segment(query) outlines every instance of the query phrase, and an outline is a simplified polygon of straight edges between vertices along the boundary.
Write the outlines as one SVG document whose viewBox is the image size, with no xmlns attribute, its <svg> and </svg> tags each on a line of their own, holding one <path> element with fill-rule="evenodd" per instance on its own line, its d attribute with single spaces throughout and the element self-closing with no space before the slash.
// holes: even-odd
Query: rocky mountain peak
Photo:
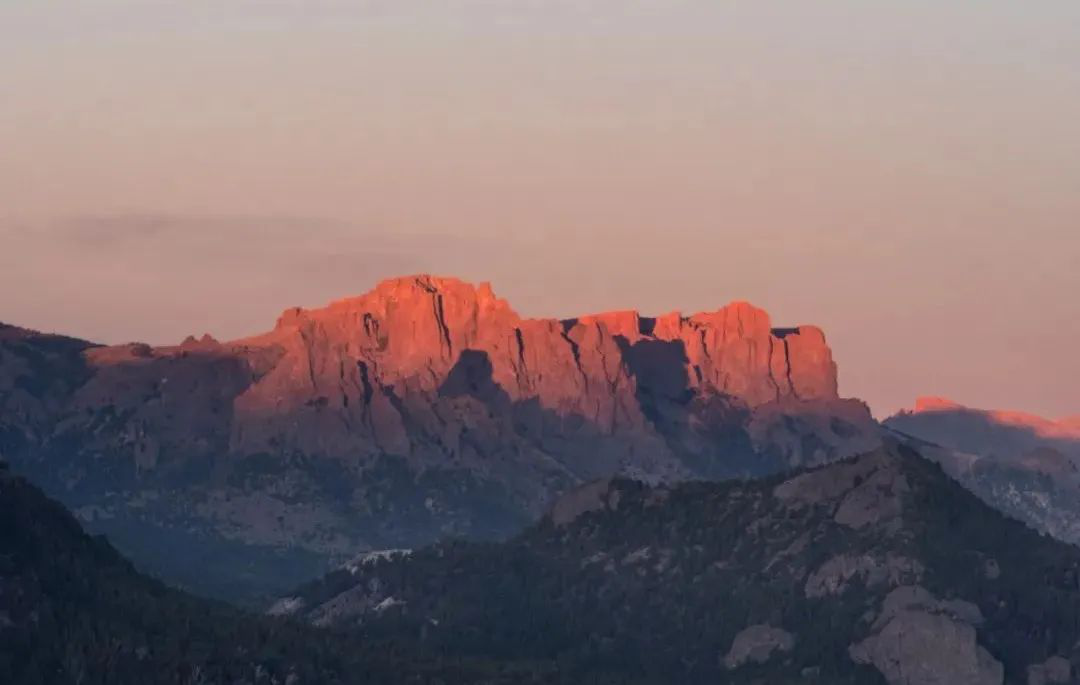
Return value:
<svg viewBox="0 0 1080 685">
<path fill-rule="evenodd" d="M 288 309 L 279 319 L 273 334 L 256 339 L 285 347 L 287 356 L 342 350 L 351 358 L 370 357 L 369 365 L 430 390 L 437 387 L 467 350 L 486 357 L 495 380 L 514 399 L 537 397 L 544 406 L 555 408 L 581 404 L 576 399 L 591 394 L 590 382 L 617 392 L 615 385 L 630 391 L 645 376 L 681 392 L 688 390 L 727 394 L 754 406 L 788 397 L 800 399 L 837 399 L 836 367 L 821 330 L 811 326 L 773 329 L 768 313 L 745 302 L 734 302 L 717 310 L 684 317 L 679 312 L 648 318 L 633 310 L 606 312 L 565 319 L 523 319 L 486 284 L 475 285 L 453 278 L 419 275 L 385 280 L 365 295 L 336 301 L 321 309 Z"/>
</svg>

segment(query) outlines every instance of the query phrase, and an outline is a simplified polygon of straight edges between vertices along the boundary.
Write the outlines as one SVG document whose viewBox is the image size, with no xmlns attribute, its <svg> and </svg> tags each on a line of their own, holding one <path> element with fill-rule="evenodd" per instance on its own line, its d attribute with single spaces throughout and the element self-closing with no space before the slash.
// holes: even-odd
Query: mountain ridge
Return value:
<svg viewBox="0 0 1080 685">
<path fill-rule="evenodd" d="M 984 409 L 970 407 L 946 398 L 925 396 L 917 398 L 913 409 L 899 412 L 896 417 L 915 416 L 927 416 L 931 417 L 935 414 L 964 413 L 984 417 L 989 422 L 1012 428 L 1030 431 L 1035 437 L 1043 439 L 1063 439 L 1080 441 L 1080 417 L 1073 416 L 1056 419 L 1047 418 L 1034 413 L 1020 410 Z"/>
<path fill-rule="evenodd" d="M 558 658 L 571 677 L 587 683 L 592 674 L 612 672 L 660 682 L 965 684 L 1068 683 L 1077 670 L 1080 550 L 1045 537 L 989 508 L 947 476 L 941 468 L 901 443 L 888 440 L 884 448 L 834 463 L 750 481 L 694 482 L 655 486 L 623 479 L 597 482 L 559 501 L 551 514 L 512 540 L 497 544 L 450 542 L 407 554 L 388 555 L 338 571 L 288 597 L 274 609 L 322 625 L 352 627 L 369 639 L 407 636 L 449 655 L 499 654 L 508 659 Z"/>
</svg>

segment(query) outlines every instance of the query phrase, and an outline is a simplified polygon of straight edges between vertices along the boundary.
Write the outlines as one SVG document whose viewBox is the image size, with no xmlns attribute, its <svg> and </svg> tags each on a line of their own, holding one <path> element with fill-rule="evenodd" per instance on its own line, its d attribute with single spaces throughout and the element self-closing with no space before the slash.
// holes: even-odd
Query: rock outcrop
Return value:
<svg viewBox="0 0 1080 685">
<path fill-rule="evenodd" d="M 724 664 L 727 669 L 735 669 L 747 663 L 763 664 L 767 662 L 777 653 L 791 652 L 795 644 L 795 637 L 790 633 L 782 629 L 767 625 L 761 624 L 747 627 L 738 633 L 734 639 L 730 649 L 724 658 Z"/>
<path fill-rule="evenodd" d="M 1067 684 L 1072 682 L 1072 665 L 1068 660 L 1060 656 L 1053 656 L 1042 663 L 1029 666 L 1027 670 L 1027 685 L 1042 685 Z"/>
<path fill-rule="evenodd" d="M 809 472 L 784 482 L 774 488 L 774 496 L 793 507 L 809 505 L 825 505 L 830 508 L 837 523 L 856 529 L 868 526 L 885 526 L 886 532 L 900 519 L 902 496 L 908 489 L 906 478 L 894 462 L 879 454 L 832 468 Z"/>
<path fill-rule="evenodd" d="M 79 512 L 91 528 L 111 534 L 123 551 L 141 561 L 140 544 L 164 530 L 260 547 L 277 556 L 298 544 L 308 556 L 302 568 L 344 560 L 359 550 L 416 546 L 445 535 L 500 537 L 542 514 L 556 495 L 587 481 L 620 473 L 652 481 L 747 476 L 846 456 L 879 445 L 878 430 L 864 404 L 838 396 L 836 366 L 821 331 L 811 326 L 776 329 L 765 312 L 741 301 L 708 313 L 644 317 L 634 312 L 615 312 L 563 320 L 522 318 L 488 286 L 425 275 L 380 282 L 371 292 L 317 309 L 288 308 L 266 334 L 228 342 L 192 337 L 175 347 L 70 345 L 63 358 L 79 380 L 39 401 L 4 374 L 49 386 L 49 368 L 28 372 L 27 342 L 0 348 L 0 405 L 25 405 L 36 420 L 8 426 L 6 444 L 20 467 Z M 195 582 L 207 576 L 204 560 L 176 559 L 156 572 L 170 575 L 189 563 Z"/>
<path fill-rule="evenodd" d="M 840 595 L 844 593 L 853 582 L 857 581 L 866 587 L 874 587 L 887 584 L 892 587 L 920 581 L 924 570 L 921 563 L 905 556 L 890 554 L 884 556 L 872 555 L 853 556 L 846 554 L 840 554 L 829 559 L 809 576 L 804 586 L 804 592 L 807 598 L 815 598 Z"/>
<path fill-rule="evenodd" d="M 558 526 L 567 525 L 586 513 L 611 509 L 618 509 L 619 491 L 611 488 L 611 479 L 601 479 L 583 485 L 564 494 L 554 502 L 548 515 L 551 521 Z"/>
<path fill-rule="evenodd" d="M 871 636 L 850 647 L 850 655 L 855 662 L 869 664 L 877 668 L 891 685 L 1001 685 L 1005 679 L 1002 664 L 977 642 L 974 625 L 982 622 L 982 614 L 975 605 L 963 601 L 941 602 L 920 586 L 904 586 L 896 589 L 885 598 L 880 615 L 873 624 Z"/>
</svg>

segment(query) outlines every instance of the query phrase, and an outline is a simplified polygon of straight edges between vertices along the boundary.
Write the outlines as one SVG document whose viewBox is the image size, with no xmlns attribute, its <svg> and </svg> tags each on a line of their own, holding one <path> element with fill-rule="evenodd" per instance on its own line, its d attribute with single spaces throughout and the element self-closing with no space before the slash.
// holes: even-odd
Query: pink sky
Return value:
<svg viewBox="0 0 1080 685">
<path fill-rule="evenodd" d="M 1080 4 L 1073 0 L 857 2 L 581 1 L 303 2 L 42 2 L 0 4 L 0 320 L 107 341 L 173 342 L 192 332 L 231 337 L 266 329 L 286 305 L 314 305 L 368 289 L 378 278 L 421 270 L 489 281 L 525 315 L 564 315 L 634 306 L 648 313 L 713 309 L 735 298 L 768 308 L 777 324 L 815 323 L 824 327 L 840 363 L 842 392 L 868 399 L 881 416 L 923 394 L 944 394 L 973 405 L 1027 409 L 1050 416 L 1080 414 L 1080 303 Z"/>
</svg>

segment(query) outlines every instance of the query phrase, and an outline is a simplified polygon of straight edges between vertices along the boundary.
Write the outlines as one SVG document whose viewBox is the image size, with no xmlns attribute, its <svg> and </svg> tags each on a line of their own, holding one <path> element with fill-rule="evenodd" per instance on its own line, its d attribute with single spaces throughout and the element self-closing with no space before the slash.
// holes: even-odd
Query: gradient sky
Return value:
<svg viewBox="0 0 1080 685">
<path fill-rule="evenodd" d="M 488 281 L 524 315 L 561 315 L 634 306 L 648 313 L 710 309 L 743 298 L 769 309 L 776 324 L 816 323 L 824 327 L 840 364 L 842 392 L 869 400 L 879 417 L 911 402 L 917 394 L 944 394 L 971 405 L 1025 409 L 1053 417 L 1080 413 L 1080 7 L 1076 0 L 730 1 L 629 0 L 243 1 L 0 0 L 0 320 L 106 341 L 174 342 L 205 330 L 225 339 L 266 329 L 286 305 L 317 305 L 366 290 L 381 277 L 423 271 Z"/>
</svg>

